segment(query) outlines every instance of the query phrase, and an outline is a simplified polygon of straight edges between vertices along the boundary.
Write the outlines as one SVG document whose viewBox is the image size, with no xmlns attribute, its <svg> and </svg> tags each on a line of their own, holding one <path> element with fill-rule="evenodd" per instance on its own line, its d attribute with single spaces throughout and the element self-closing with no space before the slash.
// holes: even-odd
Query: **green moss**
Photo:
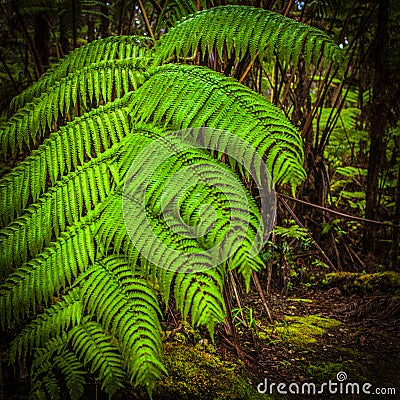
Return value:
<svg viewBox="0 0 400 400">
<path fill-rule="evenodd" d="M 331 273 L 326 275 L 321 284 L 326 287 L 337 287 L 346 293 L 366 293 L 378 290 L 385 293 L 391 293 L 400 294 L 400 273 L 388 271 L 378 273 L 368 274 L 341 272 Z"/>
<path fill-rule="evenodd" d="M 345 371 L 353 380 L 356 379 L 361 381 L 365 381 L 365 377 L 359 374 L 359 370 L 360 366 L 356 363 L 348 361 L 344 361 L 339 363 L 321 361 L 314 364 L 310 364 L 306 369 L 307 374 L 311 376 L 317 382 L 332 380 L 335 380 L 337 373 L 341 371 Z"/>
<path fill-rule="evenodd" d="M 295 302 L 306 303 L 311 303 L 314 302 L 310 299 L 296 298 L 288 298 L 287 301 Z"/>
<path fill-rule="evenodd" d="M 318 336 L 322 336 L 329 329 L 339 326 L 341 322 L 331 318 L 323 317 L 319 315 L 311 315 L 309 316 L 286 316 L 282 322 L 278 323 L 272 328 L 272 332 L 284 341 L 290 342 L 298 346 L 314 343 L 317 341 Z"/>
<path fill-rule="evenodd" d="M 237 365 L 229 362 L 223 361 L 216 355 L 188 346 L 176 343 L 167 343 L 164 347 L 164 363 L 167 369 L 169 375 L 157 384 L 153 392 L 153 400 L 220 400 L 224 399 L 237 400 L 253 400 L 260 399 L 268 400 L 265 396 L 261 396 L 246 380 L 237 373 L 238 369 Z"/>
</svg>

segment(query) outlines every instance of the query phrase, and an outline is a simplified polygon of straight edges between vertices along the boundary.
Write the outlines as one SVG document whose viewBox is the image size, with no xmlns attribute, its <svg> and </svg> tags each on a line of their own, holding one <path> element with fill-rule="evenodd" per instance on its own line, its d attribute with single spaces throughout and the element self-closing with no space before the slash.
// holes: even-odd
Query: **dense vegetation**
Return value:
<svg viewBox="0 0 400 400">
<path fill-rule="evenodd" d="M 335 282 L 324 274 L 342 270 L 358 274 L 388 271 L 399 272 L 400 176 L 399 82 L 395 75 L 400 64 L 398 19 L 400 8 L 394 1 L 359 2 L 323 1 L 208 2 L 204 1 L 59 1 L 2 1 L 1 96 L 0 252 L 1 256 L 0 320 L 4 336 L 3 351 L 17 370 L 29 369 L 29 391 L 32 398 L 78 398 L 90 396 L 94 378 L 106 394 L 120 396 L 133 389 L 138 397 L 144 387 L 150 395 L 156 383 L 166 379 L 168 361 L 163 361 L 164 341 L 171 336 L 171 317 L 180 328 L 187 320 L 197 332 L 206 326 L 209 339 L 218 341 L 222 326 L 240 357 L 241 345 L 237 335 L 238 320 L 251 330 L 256 326 L 252 308 L 243 307 L 248 291 L 257 293 L 263 306 L 263 326 L 274 320 L 265 297 L 272 287 L 287 294 L 298 285 L 309 289 L 318 282 Z M 316 317 L 310 322 L 288 318 L 303 331 L 298 341 L 308 343 L 304 332 L 314 325 L 321 331 L 338 325 Z M 277 201 L 268 182 L 269 208 L 265 209 L 262 178 L 266 168 L 271 175 Z M 389 276 L 396 292 L 396 274 Z"/>
</svg>

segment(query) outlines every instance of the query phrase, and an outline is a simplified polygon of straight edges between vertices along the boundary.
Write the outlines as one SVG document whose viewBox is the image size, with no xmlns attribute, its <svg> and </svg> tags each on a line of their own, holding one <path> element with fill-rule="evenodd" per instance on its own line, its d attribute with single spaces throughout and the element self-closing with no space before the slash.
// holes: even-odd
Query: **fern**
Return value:
<svg viewBox="0 0 400 400">
<path fill-rule="evenodd" d="M 161 356 L 161 328 L 159 323 L 158 314 L 161 314 L 155 295 L 143 280 L 124 274 L 122 279 L 118 279 L 121 275 L 122 264 L 112 257 L 90 268 L 82 278 L 86 278 L 81 287 L 81 300 L 88 308 L 89 312 L 102 322 L 105 330 L 117 336 L 120 348 L 127 364 L 131 380 L 136 384 L 145 384 L 149 385 L 157 379 L 165 369 L 159 360 Z"/>
<path fill-rule="evenodd" d="M 85 366 L 87 363 L 92 365 L 90 373 L 99 373 L 99 379 L 103 382 L 102 387 L 108 394 L 113 395 L 116 391 L 124 386 L 125 377 L 124 362 L 118 350 L 118 348 L 112 341 L 112 337 L 106 334 L 98 323 L 91 321 L 83 322 L 85 323 L 76 326 L 72 329 L 70 334 L 71 338 L 71 344 L 76 354 L 79 354 L 81 360 L 82 358 Z"/>
<path fill-rule="evenodd" d="M 196 7 L 196 3 L 191 0 L 167 0 L 164 5 L 158 21 L 158 30 L 162 27 L 169 26 L 176 22 L 181 20 L 185 17 L 198 11 Z M 207 8 L 207 1 L 201 0 L 199 3 L 202 9 Z M 211 4 L 214 2 L 210 2 Z"/>
<path fill-rule="evenodd" d="M 135 118 L 145 122 L 152 121 L 158 123 L 162 121 L 173 129 L 177 130 L 191 126 L 205 126 L 234 133 L 245 140 L 256 149 L 261 156 L 266 155 L 266 163 L 276 183 L 284 183 L 289 182 L 295 186 L 304 179 L 305 175 L 302 165 L 303 153 L 301 139 L 295 130 L 286 119 L 281 111 L 271 104 L 262 96 L 239 84 L 235 80 L 201 67 L 181 65 L 166 65 L 156 69 L 138 90 L 130 105 L 130 110 L 136 114 Z M 165 92 L 169 92 L 169 96 L 163 96 Z"/>
<path fill-rule="evenodd" d="M 42 347 L 36 349 L 31 369 L 31 378 L 33 383 L 31 390 L 30 397 L 37 399 L 45 399 L 49 397 L 53 399 L 61 398 L 60 393 L 61 391 L 59 383 L 55 377 L 53 367 L 52 358 L 64 349 L 68 340 L 67 334 L 64 331 L 61 335 L 51 339 L 44 343 Z"/>
<path fill-rule="evenodd" d="M 167 307 L 172 301 L 184 319 L 189 318 L 193 325 L 205 325 L 213 338 L 215 326 L 224 321 L 226 310 L 222 293 L 227 274 L 234 269 L 243 275 L 248 290 L 252 274 L 264 267 L 261 258 L 253 254 L 254 243 L 262 243 L 275 214 L 263 215 L 248 188 L 263 175 L 263 158 L 277 185 L 291 184 L 294 189 L 304 178 L 302 139 L 280 110 L 263 97 L 231 79 L 203 67 L 180 65 L 159 65 L 174 56 L 187 57 L 200 49 L 204 56 L 215 48 L 221 56 L 225 48 L 238 59 L 248 51 L 253 59 L 258 52 L 261 59 L 275 56 L 295 65 L 301 53 L 308 63 L 316 62 L 322 50 L 325 57 L 339 60 L 340 54 L 329 37 L 317 30 L 267 11 L 246 7 L 227 6 L 210 9 L 185 17 L 151 48 L 149 39 L 134 37 L 112 37 L 81 46 L 53 67 L 35 84 L 13 100 L 10 119 L 0 126 L 0 139 L 3 153 L 11 156 L 12 169 L 0 178 L 0 252 L 1 256 L 0 321 L 3 329 L 19 327 L 21 331 L 11 342 L 11 361 L 15 363 L 24 358 L 31 359 L 31 397 L 61 399 L 61 387 L 66 386 L 70 397 L 77 400 L 83 396 L 86 376 L 89 372 L 102 382 L 102 389 L 112 397 L 129 380 L 135 386 L 145 386 L 149 392 L 163 375 L 159 294 Z M 171 1 L 165 9 L 167 19 L 195 11 L 193 4 Z M 218 136 L 209 135 L 197 126 L 218 130 Z M 232 142 L 223 131 L 240 138 L 243 142 Z M 204 148 L 190 147 L 189 136 Z M 187 128 L 177 136 L 170 132 Z"/>
<path fill-rule="evenodd" d="M 60 354 L 56 355 L 53 359 L 56 367 L 60 369 L 65 379 L 70 398 L 73 400 L 77 400 L 81 398 L 83 394 L 84 390 L 85 382 L 84 376 L 86 373 L 83 368 L 83 364 L 79 360 L 73 352 L 66 349 L 64 349 Z"/>
<path fill-rule="evenodd" d="M 113 96 L 120 96 L 132 88 L 136 88 L 141 79 L 140 71 L 148 62 L 137 59 L 118 60 L 107 61 L 91 65 L 75 72 L 57 82 L 39 97 L 26 105 L 13 115 L 0 132 L 0 139 L 4 153 L 11 149 L 13 156 L 17 149 L 23 150 L 23 143 L 30 149 L 38 143 L 38 134 L 40 140 L 48 129 L 51 130 L 54 123 L 62 116 L 67 114 L 78 104 L 84 107 L 93 102 L 97 105 L 102 101 L 107 102 L 111 100 Z"/>
<path fill-rule="evenodd" d="M 55 184 L 57 180 L 65 174 L 74 171 L 79 165 L 83 165 L 86 159 L 100 154 L 100 152 L 108 149 L 121 140 L 129 130 L 128 116 L 123 106 L 129 102 L 132 93 L 128 94 L 120 99 L 94 110 L 75 119 L 52 134 L 43 143 L 9 173 L 0 180 L 0 188 L 4 194 L 0 201 L 0 220 L 3 225 L 9 223 L 14 217 L 18 217 L 31 199 L 34 203 L 40 194 L 45 193 L 49 180 L 51 185 Z"/>
<path fill-rule="evenodd" d="M 43 313 L 39 314 L 31 323 L 25 326 L 11 344 L 10 359 L 14 364 L 20 357 L 25 357 L 27 353 L 33 353 L 34 349 L 39 347 L 53 337 L 59 336 L 62 332 L 70 330 L 69 328 L 80 324 L 83 313 L 82 303 L 79 300 L 79 293 L 78 289 L 73 289 L 67 295 L 63 296 L 62 300 L 54 304 Z"/>
<path fill-rule="evenodd" d="M 53 66 L 41 76 L 40 80 L 35 83 L 13 99 L 10 106 L 11 110 L 16 110 L 31 102 L 49 89 L 57 82 L 66 77 L 72 71 L 79 71 L 86 67 L 103 62 L 118 60 L 142 58 L 151 56 L 149 39 L 145 37 L 131 36 L 111 36 L 107 38 L 93 41 L 75 50 L 71 53 L 63 58 L 60 62 Z"/>
<path fill-rule="evenodd" d="M 185 58 L 199 50 L 204 58 L 215 48 L 221 58 L 225 46 L 230 55 L 233 51 L 237 62 L 248 51 L 252 60 L 258 53 L 261 60 L 264 58 L 269 59 L 276 53 L 280 60 L 288 63 L 291 62 L 296 68 L 300 52 L 305 52 L 306 67 L 308 67 L 311 61 L 316 65 L 322 52 L 326 59 L 332 59 L 340 64 L 342 56 L 340 49 L 329 36 L 317 29 L 300 23 L 291 19 L 270 11 L 257 8 L 229 5 L 209 9 L 187 16 L 180 21 L 165 35 L 161 37 L 155 49 L 155 61 L 159 64 L 175 56 Z"/>
</svg>

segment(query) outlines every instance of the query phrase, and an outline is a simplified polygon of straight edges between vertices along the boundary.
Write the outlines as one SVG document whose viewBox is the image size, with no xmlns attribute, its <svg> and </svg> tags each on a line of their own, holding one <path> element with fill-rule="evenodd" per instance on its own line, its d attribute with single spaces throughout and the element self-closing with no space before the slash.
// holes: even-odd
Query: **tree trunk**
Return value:
<svg viewBox="0 0 400 400">
<path fill-rule="evenodd" d="M 387 78 L 388 74 L 387 61 L 388 55 L 389 33 L 388 28 L 389 0 L 381 0 L 379 4 L 375 46 L 375 55 L 374 76 L 372 84 L 372 95 L 371 106 L 369 112 L 369 126 L 370 144 L 368 165 L 366 195 L 366 204 L 365 217 L 368 219 L 377 219 L 379 210 L 378 197 L 378 180 L 384 158 L 384 134 L 388 127 L 388 118 L 386 102 L 386 95 L 389 83 Z M 375 248 L 376 226 L 368 224 L 365 227 L 363 238 L 363 253 L 374 252 Z"/>
<path fill-rule="evenodd" d="M 34 43 L 41 61 L 41 65 L 44 67 L 49 67 L 49 46 L 50 32 L 48 23 L 46 18 L 41 14 L 36 14 L 34 20 Z"/>
</svg>

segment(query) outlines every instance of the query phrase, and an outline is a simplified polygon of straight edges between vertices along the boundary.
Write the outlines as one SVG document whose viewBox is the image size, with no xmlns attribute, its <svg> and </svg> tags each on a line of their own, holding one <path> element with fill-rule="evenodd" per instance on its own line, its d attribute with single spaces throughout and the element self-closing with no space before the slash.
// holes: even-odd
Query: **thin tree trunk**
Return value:
<svg viewBox="0 0 400 400">
<path fill-rule="evenodd" d="M 34 43 L 41 61 L 41 65 L 44 67 L 49 67 L 49 47 L 50 31 L 48 22 L 45 16 L 41 14 L 36 14 L 34 20 Z"/>
<path fill-rule="evenodd" d="M 399 253 L 400 230 L 398 227 L 394 227 L 392 231 L 392 245 L 391 254 L 392 258 L 391 262 L 393 271 L 400 272 L 400 266 L 398 261 Z M 395 212 L 393 222 L 396 226 L 400 224 L 400 162 L 398 168 L 397 185 L 395 197 Z M 400 147 L 400 143 L 398 143 L 398 147 L 395 151 L 397 152 Z"/>
<path fill-rule="evenodd" d="M 377 214 L 379 209 L 378 198 L 378 180 L 384 158 L 384 134 L 388 127 L 386 96 L 389 83 L 387 78 L 388 74 L 387 65 L 389 37 L 388 25 L 389 7 L 389 0 L 382 0 L 379 2 L 375 49 L 375 59 L 373 85 L 373 91 L 371 105 L 369 112 L 369 118 L 370 122 L 369 126 L 370 144 L 368 165 L 366 195 L 366 204 L 365 217 L 368 219 L 379 219 Z M 366 253 L 375 251 L 375 227 L 366 226 L 363 237 L 363 252 Z"/>
</svg>

